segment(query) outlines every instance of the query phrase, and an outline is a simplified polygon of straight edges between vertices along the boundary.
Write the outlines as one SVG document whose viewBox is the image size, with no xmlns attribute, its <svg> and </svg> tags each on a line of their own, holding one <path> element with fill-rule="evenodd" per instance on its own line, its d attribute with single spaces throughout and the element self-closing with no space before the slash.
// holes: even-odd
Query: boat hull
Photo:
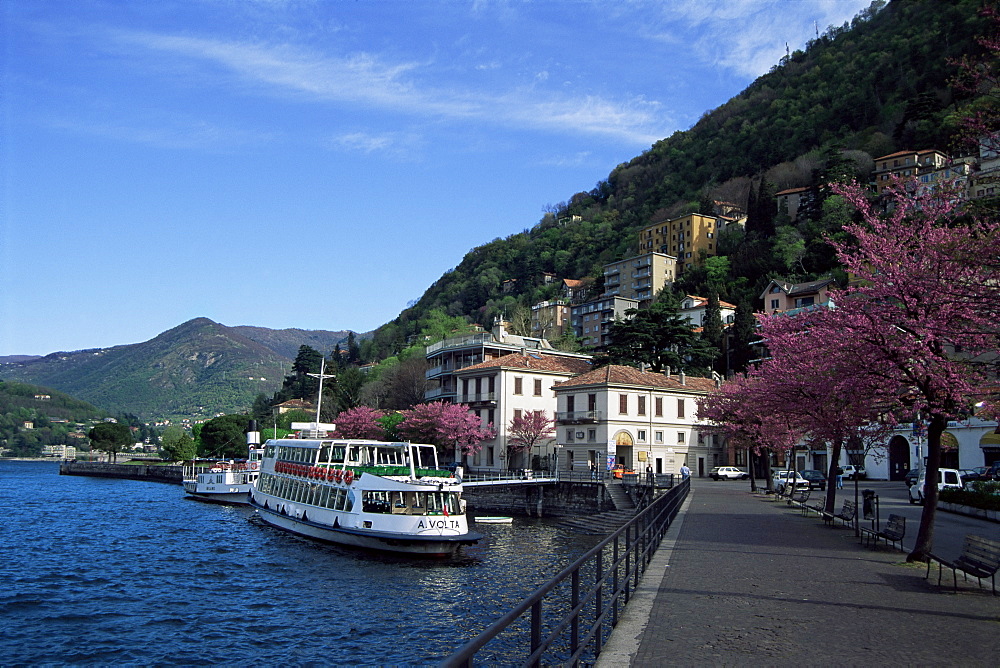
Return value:
<svg viewBox="0 0 1000 668">
<path fill-rule="evenodd" d="M 309 520 L 308 517 L 296 518 L 263 506 L 251 501 L 250 505 L 256 509 L 261 520 L 274 527 L 299 535 L 339 545 L 372 550 L 430 557 L 447 557 L 453 555 L 463 545 L 473 544 L 479 541 L 483 536 L 477 533 L 469 532 L 460 536 L 410 536 L 342 527 L 334 527 Z"/>
<path fill-rule="evenodd" d="M 249 498 L 253 485 L 247 483 L 234 485 L 218 484 L 207 485 L 187 480 L 184 484 L 184 489 L 187 495 L 196 500 L 213 503 L 236 505 L 250 505 Z"/>
</svg>

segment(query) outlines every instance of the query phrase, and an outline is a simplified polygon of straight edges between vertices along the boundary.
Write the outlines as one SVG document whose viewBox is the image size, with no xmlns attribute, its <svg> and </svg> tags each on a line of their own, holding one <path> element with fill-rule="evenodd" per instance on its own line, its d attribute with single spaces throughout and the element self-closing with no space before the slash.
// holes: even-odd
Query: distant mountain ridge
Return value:
<svg viewBox="0 0 1000 668">
<path fill-rule="evenodd" d="M 59 390 L 113 413 L 131 413 L 144 420 L 187 417 L 196 418 L 247 410 L 260 392 L 268 396 L 279 388 L 300 345 L 309 345 L 327 355 L 348 333 L 293 329 L 277 330 L 249 326 L 229 327 L 203 317 L 193 319 L 142 343 L 71 352 L 60 352 L 23 362 L 0 365 L 0 379 L 31 383 Z"/>
</svg>

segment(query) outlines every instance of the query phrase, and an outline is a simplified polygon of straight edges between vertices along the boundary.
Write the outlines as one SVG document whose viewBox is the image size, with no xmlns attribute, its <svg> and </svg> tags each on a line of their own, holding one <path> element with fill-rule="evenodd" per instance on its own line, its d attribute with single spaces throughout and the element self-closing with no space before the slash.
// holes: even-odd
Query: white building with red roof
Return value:
<svg viewBox="0 0 1000 668">
<path fill-rule="evenodd" d="M 560 451 L 558 465 L 559 471 L 586 472 L 594 465 L 600 470 L 608 470 L 616 463 L 640 473 L 677 474 L 685 463 L 695 476 L 704 476 L 714 467 L 724 463 L 721 439 L 701 429 L 706 424 L 698 419 L 698 399 L 719 387 L 719 380 L 666 373 L 655 373 L 626 366 L 608 365 L 557 383 L 554 388 L 557 403 L 556 422 L 557 427 L 556 444 Z"/>
<path fill-rule="evenodd" d="M 555 384 L 583 374 L 592 368 L 589 357 L 559 355 L 534 349 L 525 349 L 464 367 L 454 372 L 456 388 L 455 402 L 467 405 L 470 411 L 480 417 L 483 425 L 492 425 L 497 431 L 496 439 L 482 443 L 480 452 L 466 458 L 466 463 L 472 469 L 508 470 L 518 468 L 532 468 L 532 457 L 553 459 L 555 439 L 547 439 L 530 453 L 520 453 L 510 462 L 508 450 L 509 426 L 515 417 L 531 411 L 543 411 L 550 420 L 555 418 L 556 407 Z"/>
</svg>

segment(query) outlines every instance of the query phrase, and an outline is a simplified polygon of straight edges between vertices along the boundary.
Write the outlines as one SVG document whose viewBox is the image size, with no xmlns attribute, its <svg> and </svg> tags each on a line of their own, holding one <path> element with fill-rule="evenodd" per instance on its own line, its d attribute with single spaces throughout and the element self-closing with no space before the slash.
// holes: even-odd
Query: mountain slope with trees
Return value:
<svg viewBox="0 0 1000 668">
<path fill-rule="evenodd" d="M 146 342 L 103 349 L 53 354 L 21 364 L 5 365 L 0 369 L 0 376 L 6 379 L 37 383 L 69 393 L 113 413 L 129 413 L 146 420 L 167 417 L 209 417 L 218 413 L 246 411 L 260 392 L 271 393 L 281 387 L 283 377 L 292 364 L 290 359 L 240 333 L 241 328 L 227 327 L 206 318 L 197 318 L 165 332 Z M 282 330 L 273 336 L 276 341 L 287 340 L 291 330 Z M 259 337 L 266 331 L 261 328 L 242 328 Z"/>
<path fill-rule="evenodd" d="M 772 275 L 807 280 L 839 268 L 832 252 L 821 239 L 850 220 L 851 212 L 822 186 L 829 181 L 870 177 L 874 158 L 904 149 L 959 150 L 950 142 L 968 99 L 958 96 L 949 81 L 957 73 L 952 60 L 983 51 L 974 38 L 987 29 L 977 0 L 879 0 L 848 24 L 829 28 L 802 51 L 793 52 L 729 102 L 705 114 L 690 130 L 675 132 L 629 162 L 620 165 L 594 187 L 548 208 L 541 221 L 529 230 L 476 247 L 428 289 L 415 305 L 376 331 L 366 352 L 366 360 L 382 359 L 403 349 L 431 310 L 481 323 L 558 295 L 560 282 L 545 283 L 545 272 L 561 278 L 593 277 L 599 291 L 602 265 L 636 254 L 636 233 L 644 226 L 690 212 L 713 213 L 713 202 L 722 200 L 741 206 L 750 214 L 746 235 L 720 240 L 720 257 L 712 265 L 689 272 L 678 282 L 678 291 L 707 294 L 714 288 L 728 302 L 754 301 Z M 789 187 L 809 187 L 817 194 L 811 209 L 796 226 L 772 208 L 774 192 Z"/>
</svg>

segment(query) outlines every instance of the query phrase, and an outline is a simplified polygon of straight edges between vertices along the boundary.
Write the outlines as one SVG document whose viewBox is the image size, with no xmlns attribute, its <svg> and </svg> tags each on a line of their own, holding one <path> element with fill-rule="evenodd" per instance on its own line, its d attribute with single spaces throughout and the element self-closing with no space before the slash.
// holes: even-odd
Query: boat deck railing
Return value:
<svg viewBox="0 0 1000 668">
<path fill-rule="evenodd" d="M 629 522 L 541 586 L 515 607 L 443 661 L 441 665 L 449 668 L 478 665 L 522 665 L 526 666 L 591 664 L 596 660 L 622 615 L 652 557 L 690 490 L 690 478 L 684 478 L 669 490 L 657 496 Z"/>
</svg>

